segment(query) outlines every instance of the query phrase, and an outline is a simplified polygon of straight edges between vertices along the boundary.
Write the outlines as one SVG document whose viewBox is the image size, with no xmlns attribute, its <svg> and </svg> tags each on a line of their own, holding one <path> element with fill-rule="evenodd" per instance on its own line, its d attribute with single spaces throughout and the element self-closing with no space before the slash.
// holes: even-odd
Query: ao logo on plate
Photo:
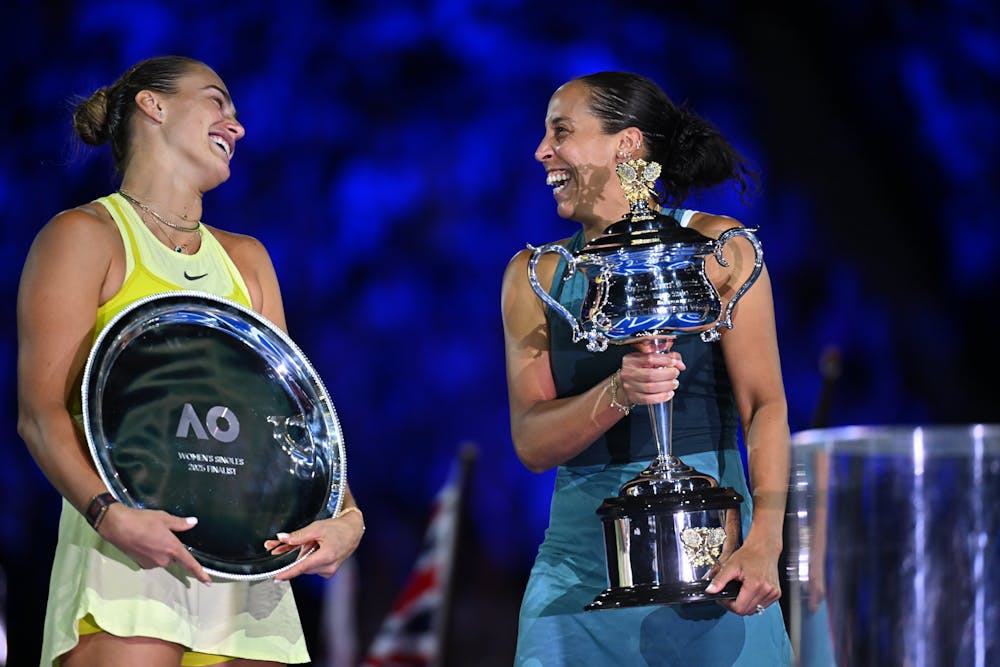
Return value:
<svg viewBox="0 0 1000 667">
<path fill-rule="evenodd" d="M 185 402 L 175 434 L 177 438 L 187 438 L 193 430 L 196 439 L 203 440 L 214 439 L 221 442 L 228 443 L 234 441 L 239 435 L 240 427 L 239 420 L 231 409 L 225 406 L 215 406 L 209 409 L 205 417 L 203 424 L 193 406 Z"/>
</svg>

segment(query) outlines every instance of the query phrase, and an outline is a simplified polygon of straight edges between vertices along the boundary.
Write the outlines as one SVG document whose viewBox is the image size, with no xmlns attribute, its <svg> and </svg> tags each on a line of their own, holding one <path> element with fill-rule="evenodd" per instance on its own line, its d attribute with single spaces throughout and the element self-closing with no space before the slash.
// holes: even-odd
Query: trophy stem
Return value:
<svg viewBox="0 0 1000 667">
<path fill-rule="evenodd" d="M 672 457 L 672 408 L 673 404 L 672 400 L 661 403 L 648 405 L 650 420 L 657 447 L 658 457 L 654 467 L 659 467 L 667 464 Z"/>
<path fill-rule="evenodd" d="M 661 403 L 648 405 L 650 420 L 657 447 L 658 456 L 649 468 L 649 472 L 678 469 L 682 464 L 672 456 L 672 411 L 673 401 L 669 400 Z M 653 351 L 663 354 L 668 353 L 672 348 L 674 337 L 655 336 L 644 340 L 638 343 L 637 347 L 646 352 Z"/>
<path fill-rule="evenodd" d="M 637 477 L 624 485 L 621 490 L 622 495 L 642 495 L 665 488 L 681 488 L 690 484 L 691 476 L 704 477 L 672 454 L 672 423 L 673 401 L 669 400 L 661 403 L 648 405 L 651 426 L 657 447 L 657 456 L 646 469 L 639 473 Z M 674 337 L 657 336 L 644 339 L 635 345 L 644 352 L 668 353 L 672 347 Z"/>
</svg>

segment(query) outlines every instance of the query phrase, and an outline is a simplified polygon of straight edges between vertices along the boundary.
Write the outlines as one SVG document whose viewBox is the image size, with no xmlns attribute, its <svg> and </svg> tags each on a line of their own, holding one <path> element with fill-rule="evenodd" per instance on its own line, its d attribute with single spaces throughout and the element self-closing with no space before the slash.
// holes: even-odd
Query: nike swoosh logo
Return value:
<svg viewBox="0 0 1000 667">
<path fill-rule="evenodd" d="M 185 269 L 183 276 L 188 280 L 193 281 L 198 280 L 207 276 L 209 274 L 205 273 L 198 275 L 189 275 Z"/>
</svg>

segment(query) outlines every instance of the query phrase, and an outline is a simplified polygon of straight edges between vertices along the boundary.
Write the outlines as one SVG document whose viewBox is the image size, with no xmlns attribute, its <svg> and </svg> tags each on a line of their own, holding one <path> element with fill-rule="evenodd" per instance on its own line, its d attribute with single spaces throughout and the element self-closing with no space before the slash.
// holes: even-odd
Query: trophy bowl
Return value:
<svg viewBox="0 0 1000 667">
<path fill-rule="evenodd" d="M 114 497 L 129 507 L 162 510 L 178 516 L 196 516 L 199 524 L 176 535 L 210 574 L 227 579 L 264 580 L 293 565 L 300 550 L 274 556 L 264 548 L 264 541 L 340 512 L 346 483 L 343 437 L 337 416 L 324 385 L 305 356 L 284 332 L 255 312 L 233 301 L 201 292 L 177 291 L 152 295 L 127 306 L 100 333 L 87 360 L 82 386 L 83 425 L 90 453 L 100 475 Z"/>
<path fill-rule="evenodd" d="M 631 210 L 574 254 L 558 242 L 534 248 L 528 263 L 528 280 L 539 299 L 571 325 L 573 342 L 585 341 L 589 352 L 606 351 L 608 343 L 633 345 L 645 351 L 668 352 L 676 336 L 697 334 L 707 343 L 720 340 L 720 328 L 732 328 L 732 309 L 762 273 L 762 250 L 753 230 L 737 226 L 712 239 L 647 206 L 661 167 L 656 163 L 630 159 L 617 168 Z M 704 591 L 722 562 L 743 543 L 739 508 L 744 498 L 732 488 L 720 488 L 716 479 L 688 466 L 671 452 L 671 402 L 648 405 L 658 454 L 651 465 L 621 487 L 616 497 L 607 498 L 597 510 L 603 525 L 609 585 L 585 610 L 595 610 L 655 604 L 675 604 L 736 597 L 741 584 L 734 580 L 714 595 Z M 744 237 L 754 249 L 754 262 L 749 276 L 723 307 L 718 291 L 708 278 L 704 258 L 710 255 L 727 267 L 722 248 L 735 237 Z M 579 313 L 572 313 L 547 292 L 537 278 L 537 264 L 542 255 L 553 251 L 566 260 L 565 281 L 578 271 L 586 278 L 587 288 Z"/>
</svg>

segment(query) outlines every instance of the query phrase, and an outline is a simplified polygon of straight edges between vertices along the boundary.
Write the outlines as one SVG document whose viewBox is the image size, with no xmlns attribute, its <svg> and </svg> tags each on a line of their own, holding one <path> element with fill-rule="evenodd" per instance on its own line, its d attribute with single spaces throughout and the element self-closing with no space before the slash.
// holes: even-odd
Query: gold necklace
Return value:
<svg viewBox="0 0 1000 667">
<path fill-rule="evenodd" d="M 132 196 L 120 188 L 118 193 L 124 198 L 152 217 L 158 222 L 167 227 L 187 233 L 198 233 L 200 238 L 201 227 L 202 223 L 199 219 L 194 226 L 190 227 L 175 224 L 168 221 L 147 205 Z M 172 246 L 174 251 L 178 253 L 183 253 L 188 247 L 188 243 L 182 243 L 178 244 L 173 238 L 167 229 L 163 229 L 163 232 Z"/>
</svg>

